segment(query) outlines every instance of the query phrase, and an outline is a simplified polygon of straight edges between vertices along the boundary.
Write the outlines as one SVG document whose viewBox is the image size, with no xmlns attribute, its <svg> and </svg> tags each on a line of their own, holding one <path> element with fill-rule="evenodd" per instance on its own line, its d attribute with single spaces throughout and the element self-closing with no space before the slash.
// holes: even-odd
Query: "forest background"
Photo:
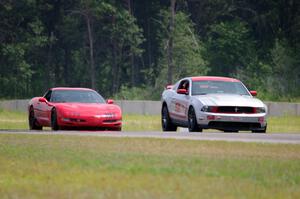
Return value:
<svg viewBox="0 0 300 199">
<path fill-rule="evenodd" d="M 243 81 L 249 89 L 258 90 L 260 99 L 278 101 L 300 101 L 300 42 L 300 1 L 295 0 L 109 0 L 0 0 L 0 99 L 17 99 L 39 96 L 49 88 L 59 86 L 87 87 L 95 89 L 105 97 L 113 97 L 117 99 L 136 99 L 159 100 L 165 85 L 187 76 L 209 75 L 235 77 Z"/>
</svg>

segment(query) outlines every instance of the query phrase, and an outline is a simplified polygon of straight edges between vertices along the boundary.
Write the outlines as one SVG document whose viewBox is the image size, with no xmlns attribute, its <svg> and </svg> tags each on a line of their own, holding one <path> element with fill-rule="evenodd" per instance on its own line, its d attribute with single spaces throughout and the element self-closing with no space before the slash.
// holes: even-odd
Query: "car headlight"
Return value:
<svg viewBox="0 0 300 199">
<path fill-rule="evenodd" d="M 100 118 L 112 118 L 116 117 L 116 114 L 114 113 L 106 113 L 104 114 L 94 115 L 94 117 L 99 119 Z"/>
<path fill-rule="evenodd" d="M 215 106 L 208 106 L 206 105 L 202 107 L 201 110 L 203 112 L 217 112 L 217 107 Z"/>
<path fill-rule="evenodd" d="M 256 107 L 255 109 L 255 113 L 265 113 L 266 111 L 267 110 L 263 107 Z"/>
</svg>

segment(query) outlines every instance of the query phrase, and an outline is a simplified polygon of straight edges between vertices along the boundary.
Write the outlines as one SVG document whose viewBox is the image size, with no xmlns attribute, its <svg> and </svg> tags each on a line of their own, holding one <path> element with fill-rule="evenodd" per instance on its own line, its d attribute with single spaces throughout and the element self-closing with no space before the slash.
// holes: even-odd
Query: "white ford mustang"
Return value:
<svg viewBox="0 0 300 199">
<path fill-rule="evenodd" d="M 163 131 L 177 131 L 177 126 L 188 127 L 190 132 L 202 132 L 202 129 L 216 129 L 228 132 L 236 132 L 243 130 L 265 133 L 267 128 L 267 123 L 266 119 L 267 111 L 267 106 L 261 101 L 253 96 L 257 95 L 257 91 L 248 91 L 248 90 L 241 81 L 233 78 L 209 76 L 201 76 L 197 77 L 188 77 L 182 79 L 172 86 L 167 86 L 167 88 L 162 95 L 162 108 L 161 112 L 162 126 Z"/>
</svg>

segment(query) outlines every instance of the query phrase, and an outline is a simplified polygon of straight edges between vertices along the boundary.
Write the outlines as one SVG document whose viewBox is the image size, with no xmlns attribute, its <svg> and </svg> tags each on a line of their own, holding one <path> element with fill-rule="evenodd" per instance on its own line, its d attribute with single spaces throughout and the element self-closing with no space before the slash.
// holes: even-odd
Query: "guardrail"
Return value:
<svg viewBox="0 0 300 199">
<path fill-rule="evenodd" d="M 153 115 L 159 115 L 161 110 L 161 102 L 159 101 L 146 101 L 132 100 L 134 101 L 128 100 L 121 100 L 119 101 L 115 101 L 116 104 L 120 106 L 124 114 L 130 114 Z M 300 103 L 275 102 L 265 102 L 265 103 L 268 107 L 268 115 L 271 116 L 276 116 L 293 115 L 300 116 Z M 0 109 L 6 110 L 17 111 L 27 111 L 27 106 L 29 101 L 28 99 L 26 100 L 8 100 L 0 101 Z"/>
</svg>

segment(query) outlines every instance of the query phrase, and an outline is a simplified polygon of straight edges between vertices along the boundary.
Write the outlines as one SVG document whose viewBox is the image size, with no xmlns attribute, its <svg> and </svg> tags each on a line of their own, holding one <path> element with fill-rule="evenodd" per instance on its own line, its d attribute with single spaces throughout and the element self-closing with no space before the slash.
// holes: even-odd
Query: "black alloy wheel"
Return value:
<svg viewBox="0 0 300 199">
<path fill-rule="evenodd" d="M 34 112 L 32 107 L 31 106 L 29 113 L 29 119 L 28 117 L 29 125 L 29 129 L 32 130 L 42 130 L 42 126 L 37 125 L 37 121 L 34 115 Z"/>
<path fill-rule="evenodd" d="M 56 131 L 60 129 L 60 128 L 57 121 L 57 113 L 55 109 L 53 109 L 51 113 L 51 126 L 52 130 Z"/>
<path fill-rule="evenodd" d="M 188 115 L 188 126 L 189 132 L 202 132 L 202 128 L 199 128 L 198 123 L 197 125 L 197 120 L 195 112 L 193 107 L 192 106 L 189 110 Z"/>
<path fill-rule="evenodd" d="M 122 131 L 122 127 L 119 127 L 111 129 L 111 131 Z"/>
<path fill-rule="evenodd" d="M 170 117 L 169 118 L 169 114 L 168 109 L 166 105 L 164 105 L 162 109 L 161 115 L 161 119 L 162 129 L 164 131 L 175 131 L 177 130 L 177 126 L 173 124 Z"/>
</svg>

